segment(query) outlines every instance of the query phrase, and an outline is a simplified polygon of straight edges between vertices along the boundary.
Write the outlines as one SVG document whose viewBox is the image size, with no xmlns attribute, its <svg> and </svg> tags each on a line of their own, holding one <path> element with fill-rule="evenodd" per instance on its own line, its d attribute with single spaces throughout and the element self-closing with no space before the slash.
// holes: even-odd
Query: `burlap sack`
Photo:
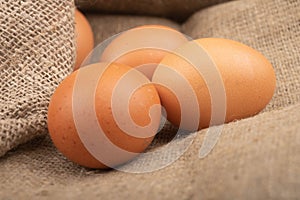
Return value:
<svg viewBox="0 0 300 200">
<path fill-rule="evenodd" d="M 51 1 L 20 1 L 11 0 L 0 2 L 1 7 L 0 14 L 0 94 L 0 156 L 10 149 L 39 135 L 47 133 L 46 116 L 49 98 L 58 84 L 71 69 L 75 58 L 74 48 L 74 20 L 73 12 L 74 6 L 72 0 L 64 1 L 57 0 Z"/>
<path fill-rule="evenodd" d="M 234 1 L 205 9 L 200 11 L 193 16 L 183 25 L 182 30 L 193 37 L 225 37 L 243 42 L 259 50 L 269 58 L 276 71 L 278 89 L 272 101 L 264 112 L 250 118 L 230 123 L 225 125 L 218 143 L 210 154 L 203 159 L 199 159 L 199 149 L 203 142 L 207 129 L 198 132 L 194 141 L 186 153 L 170 166 L 154 172 L 142 174 L 131 174 L 113 170 L 107 171 L 85 169 L 65 159 L 53 146 L 49 137 L 42 137 L 34 140 L 8 153 L 0 159 L 0 199 L 52 199 L 179 199 L 300 199 L 300 140 L 299 136 L 300 126 L 299 103 L 300 85 L 299 67 L 300 63 L 298 54 L 300 50 L 300 18 L 300 1 L 250 0 Z M 104 40 L 108 35 L 135 25 L 133 21 L 126 18 L 108 16 L 89 17 L 92 22 L 94 30 L 98 30 L 96 34 L 99 42 Z M 150 150 L 158 149 L 168 141 L 176 130 L 168 125 L 155 140 Z M 133 167 L 136 163 L 148 165 L 138 159 L 127 165 Z M 142 23 L 149 23 L 148 18 Z M 108 19 L 113 23 L 105 23 Z M 166 159 L 164 156 L 156 159 Z M 140 20 L 136 25 L 140 25 Z"/>
<path fill-rule="evenodd" d="M 174 19 L 178 21 L 183 21 L 192 14 L 197 11 L 205 7 L 206 7 L 231 0 L 179 0 L 121 0 L 123 1 L 115 0 L 75 0 L 76 6 L 81 9 L 91 11 L 96 11 L 109 14 L 123 14 L 146 15 L 150 15 L 170 18 Z"/>
</svg>

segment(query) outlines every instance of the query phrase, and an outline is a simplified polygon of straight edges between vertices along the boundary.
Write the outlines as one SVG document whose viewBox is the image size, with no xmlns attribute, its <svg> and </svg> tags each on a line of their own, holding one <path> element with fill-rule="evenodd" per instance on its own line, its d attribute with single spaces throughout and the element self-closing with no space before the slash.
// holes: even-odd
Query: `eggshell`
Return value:
<svg viewBox="0 0 300 200">
<path fill-rule="evenodd" d="M 79 10 L 75 9 L 75 26 L 76 46 L 76 55 L 77 55 L 75 64 L 74 69 L 74 70 L 78 69 L 81 65 L 82 63 L 93 49 L 94 45 L 94 38 L 92 30 L 90 25 L 87 19 L 86 18 Z"/>
<path fill-rule="evenodd" d="M 161 112 L 159 96 L 153 84 L 149 82 L 145 76 L 136 70 L 128 66 L 119 64 L 111 64 L 106 68 L 107 64 L 102 63 L 98 63 L 81 68 L 73 73 L 63 80 L 56 90 L 51 99 L 48 110 L 48 127 L 51 138 L 53 142 L 60 152 L 72 161 L 86 167 L 93 168 L 105 168 L 117 166 L 130 160 L 146 149 L 153 139 L 159 126 Z M 133 90 L 131 97 L 124 101 L 125 90 Z M 106 160 L 99 160 L 93 153 L 95 149 Z M 98 81 L 96 73 L 103 69 L 104 70 Z M 96 125 L 99 125 L 104 132 L 103 137 L 99 132 Z M 90 84 L 94 81 L 96 85 L 95 91 Z M 91 89 L 95 92 L 89 95 Z M 129 126 L 133 122 L 135 123 L 133 127 Z M 125 113 L 128 109 L 129 117 Z M 94 106 L 89 103 L 94 101 Z M 85 85 L 78 85 L 85 82 Z"/>
<path fill-rule="evenodd" d="M 104 62 L 113 62 L 125 64 L 136 68 L 146 75 L 150 80 L 157 65 L 168 52 L 173 50 L 189 40 L 181 33 L 169 27 L 158 25 L 144 25 L 129 30 L 122 33 L 113 40 L 106 48 L 102 54 L 100 60 Z"/>
<path fill-rule="evenodd" d="M 268 103 L 272 97 L 275 89 L 276 83 L 275 73 L 271 64 L 262 54 L 252 48 L 238 42 L 226 39 L 216 38 L 205 38 L 192 41 L 187 43 L 165 57 L 155 71 L 153 77 L 153 81 L 156 85 L 161 101 L 167 112 L 168 118 L 172 123 L 186 129 L 194 129 L 190 124 L 197 120 L 198 125 L 198 129 L 204 128 L 210 125 L 219 124 L 252 116 L 261 111 Z M 185 117 L 194 115 L 199 110 L 199 118 L 193 118 L 189 117 L 188 122 L 182 123 L 182 116 L 183 112 L 187 113 Z M 179 93 L 184 93 L 188 88 L 185 83 L 184 79 L 192 89 L 190 94 L 185 94 L 185 98 L 178 99 Z M 191 103 L 193 95 L 196 95 L 197 103 Z M 185 110 L 181 109 L 184 104 L 186 106 Z M 212 108 L 214 108 L 214 116 L 212 116 Z"/>
</svg>

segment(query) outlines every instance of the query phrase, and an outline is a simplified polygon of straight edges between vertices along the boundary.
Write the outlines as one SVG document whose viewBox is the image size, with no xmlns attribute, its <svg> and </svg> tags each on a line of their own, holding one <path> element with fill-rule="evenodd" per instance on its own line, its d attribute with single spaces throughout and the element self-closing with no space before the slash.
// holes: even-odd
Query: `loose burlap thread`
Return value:
<svg viewBox="0 0 300 200">
<path fill-rule="evenodd" d="M 67 160 L 57 151 L 48 137 L 40 137 L 8 153 L 0 159 L 0 177 L 4 180 L 0 182 L 0 198 L 8 198 L 39 199 L 43 198 L 48 199 L 62 198 L 67 199 L 125 199 L 172 199 L 176 198 L 187 199 L 299 199 L 300 175 L 300 140 L 299 136 L 300 126 L 300 62 L 298 54 L 300 50 L 300 1 L 258 0 L 244 0 L 225 3 L 201 10 L 187 20 L 182 27 L 169 20 L 150 17 L 138 17 L 88 14 L 88 18 L 92 24 L 97 43 L 106 39 L 111 35 L 137 25 L 156 23 L 172 26 L 195 38 L 202 37 L 223 37 L 240 41 L 249 45 L 259 50 L 270 60 L 274 67 L 277 79 L 277 88 L 273 99 L 264 111 L 254 117 L 226 124 L 217 144 L 211 153 L 203 159 L 199 159 L 199 149 L 203 142 L 207 129 L 199 131 L 193 143 L 185 154 L 170 166 L 154 172 L 143 174 L 129 174 L 113 170 L 107 171 L 85 169 Z M 177 130 L 171 126 L 167 126 L 154 141 L 151 150 L 159 149 L 172 138 L 173 134 Z M 138 159 L 127 165 L 145 164 Z M 160 156 L 155 159 L 166 159 Z"/>
</svg>

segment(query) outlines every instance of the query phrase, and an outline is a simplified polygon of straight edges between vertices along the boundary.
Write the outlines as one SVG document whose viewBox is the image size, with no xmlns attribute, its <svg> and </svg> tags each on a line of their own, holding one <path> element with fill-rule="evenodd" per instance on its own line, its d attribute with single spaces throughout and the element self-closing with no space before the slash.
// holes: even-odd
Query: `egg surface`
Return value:
<svg viewBox="0 0 300 200">
<path fill-rule="evenodd" d="M 72 161 L 86 167 L 93 168 L 103 168 L 114 167 L 124 163 L 132 159 L 145 150 L 151 142 L 159 126 L 161 112 L 160 101 L 159 97 L 154 85 L 150 83 L 146 77 L 138 71 L 128 66 L 119 64 L 113 64 L 97 63 L 81 68 L 70 75 L 64 80 L 60 84 L 51 98 L 48 110 L 48 129 L 52 140 L 54 144 L 62 154 Z"/>
<path fill-rule="evenodd" d="M 153 77 L 153 81 L 156 85 L 161 101 L 167 112 L 167 119 L 175 125 L 188 130 L 194 130 L 208 127 L 210 125 L 220 124 L 252 116 L 258 113 L 266 106 L 273 96 L 276 84 L 276 77 L 272 65 L 262 54 L 250 47 L 232 40 L 217 38 L 205 38 L 196 40 L 187 43 L 165 56 L 155 71 Z M 200 115 L 196 115 L 197 111 Z"/>
<path fill-rule="evenodd" d="M 114 62 L 128 65 L 136 68 L 147 76 L 151 80 L 152 75 L 157 65 L 168 52 L 175 49 L 189 40 L 181 33 L 176 30 L 169 27 L 158 25 L 144 25 L 126 31 L 122 33 L 113 40 L 105 49 L 101 56 L 101 62 Z"/>
<path fill-rule="evenodd" d="M 85 59 L 93 49 L 94 45 L 94 38 L 91 26 L 86 18 L 79 10 L 75 9 L 75 27 L 76 47 L 76 59 L 74 69 L 75 70 L 79 68 Z"/>
</svg>

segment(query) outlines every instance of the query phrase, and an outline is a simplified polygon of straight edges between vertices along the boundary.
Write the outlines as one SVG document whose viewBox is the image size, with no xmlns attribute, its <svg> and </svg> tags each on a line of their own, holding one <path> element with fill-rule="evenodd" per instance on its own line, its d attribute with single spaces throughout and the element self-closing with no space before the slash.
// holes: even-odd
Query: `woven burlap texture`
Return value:
<svg viewBox="0 0 300 200">
<path fill-rule="evenodd" d="M 225 37 L 243 42 L 261 51 L 273 64 L 277 78 L 277 88 L 273 99 L 264 111 L 254 117 L 226 124 L 217 144 L 211 153 L 203 159 L 199 159 L 199 149 L 204 139 L 207 129 L 199 131 L 193 143 L 185 154 L 171 165 L 158 171 L 142 174 L 131 174 L 113 170 L 109 171 L 89 170 L 72 163 L 63 157 L 53 146 L 49 137 L 41 137 L 15 150 L 10 152 L 0 159 L 0 175 L 3 181 L 0 182 L 0 198 L 44 199 L 188 199 L 300 199 L 300 139 L 299 135 L 300 127 L 300 61 L 299 57 L 300 47 L 300 1 L 254 0 L 244 0 L 225 3 L 201 10 L 191 17 L 181 28 L 183 32 L 195 38 L 202 37 Z M 134 18 L 129 17 L 97 15 L 87 15 L 92 23 L 97 42 L 107 39 L 110 35 L 142 23 L 147 24 L 152 18 L 137 17 L 136 23 Z M 167 142 L 176 129 L 167 127 L 154 141 L 153 148 L 157 148 Z M 129 165 L 134 165 L 140 160 L 136 160 Z M 172 26 L 177 27 L 174 23 L 170 22 Z M 155 159 L 165 159 L 159 157 Z"/>
<path fill-rule="evenodd" d="M 12 148 L 33 138 L 39 135 L 47 133 L 46 115 L 49 98 L 58 84 L 70 71 L 74 62 L 74 27 L 73 10 L 74 6 L 72 1 L 62 1 L 58 0 L 50 1 L 20 1 L 10 0 L 8 1 L 0 1 L 1 8 L 0 13 L 0 101 L 0 156 Z"/>
</svg>

